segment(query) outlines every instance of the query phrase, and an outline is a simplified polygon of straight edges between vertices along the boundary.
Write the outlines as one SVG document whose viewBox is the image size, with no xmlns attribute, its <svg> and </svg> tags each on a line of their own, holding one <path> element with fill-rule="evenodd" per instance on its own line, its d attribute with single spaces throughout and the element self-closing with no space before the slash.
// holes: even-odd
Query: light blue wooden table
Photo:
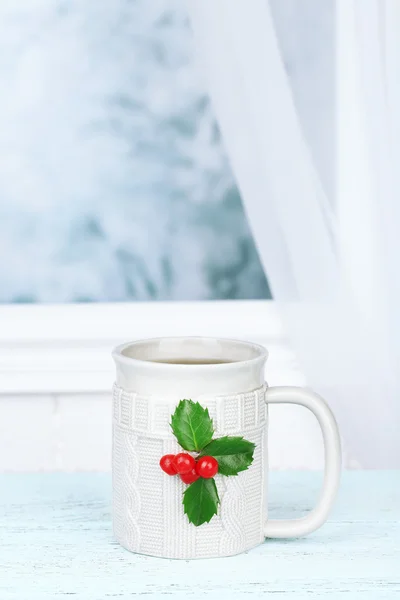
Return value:
<svg viewBox="0 0 400 600">
<path fill-rule="evenodd" d="M 193 561 L 171 561 L 130 554 L 112 540 L 110 516 L 110 476 L 101 474 L 74 474 L 0 475 L 0 600 L 46 600 L 53 599 L 94 600 L 139 598 L 152 599 L 190 599 L 225 600 L 269 598 L 275 600 L 329 598 L 360 600 L 400 599 L 400 472 L 346 472 L 343 477 L 340 495 L 330 521 L 319 531 L 305 539 L 285 541 L 267 541 L 261 546 L 245 554 L 225 559 Z M 270 515 L 275 518 L 301 515 L 313 506 L 321 481 L 320 474 L 288 472 L 270 474 Z"/>
</svg>

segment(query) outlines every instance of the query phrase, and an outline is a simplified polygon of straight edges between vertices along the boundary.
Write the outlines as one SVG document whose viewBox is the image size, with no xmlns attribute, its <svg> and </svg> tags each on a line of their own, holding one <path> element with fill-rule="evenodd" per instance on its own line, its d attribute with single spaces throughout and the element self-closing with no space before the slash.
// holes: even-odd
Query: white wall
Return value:
<svg viewBox="0 0 400 600">
<path fill-rule="evenodd" d="M 224 302 L 218 303 L 102 305 L 78 306 L 0 307 L 0 471 L 105 471 L 110 469 L 111 443 L 111 387 L 113 379 L 113 366 L 109 353 L 114 344 L 126 340 L 157 335 L 184 334 L 218 335 L 252 340 L 263 343 L 271 350 L 267 368 L 267 379 L 270 385 L 304 385 L 305 381 L 284 338 L 278 316 L 272 302 Z M 305 408 L 289 406 L 270 406 L 269 448 L 271 469 L 293 468 L 318 469 L 323 467 L 322 437 L 315 419 Z M 352 466 L 350 459 L 345 459 L 345 466 Z"/>
<path fill-rule="evenodd" d="M 0 396 L 0 471 L 106 471 L 110 469 L 111 447 L 111 401 L 110 394 L 72 394 Z M 322 468 L 323 462 L 322 440 L 319 429 L 313 417 L 305 409 L 294 407 L 275 407 L 270 408 L 270 466 L 275 469 L 294 468 L 317 469 Z"/>
</svg>

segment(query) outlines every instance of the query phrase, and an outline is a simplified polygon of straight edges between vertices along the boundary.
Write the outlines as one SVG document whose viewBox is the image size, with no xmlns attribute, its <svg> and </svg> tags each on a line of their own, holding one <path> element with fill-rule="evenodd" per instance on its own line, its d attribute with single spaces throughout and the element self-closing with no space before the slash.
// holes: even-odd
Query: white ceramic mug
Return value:
<svg viewBox="0 0 400 600">
<path fill-rule="evenodd" d="M 266 537 L 279 538 L 296 537 L 308 534 L 321 526 L 327 518 L 338 488 L 341 465 L 340 437 L 333 414 L 323 399 L 311 391 L 294 387 L 267 387 L 263 378 L 268 351 L 262 346 L 234 340 L 195 337 L 150 339 L 120 345 L 113 352 L 117 373 L 113 396 L 113 524 L 116 540 L 130 551 L 161 557 L 186 559 L 229 556 L 243 552 L 263 542 Z M 268 460 L 267 437 L 267 408 L 269 403 L 287 403 L 303 405 L 315 414 L 322 429 L 325 451 L 325 476 L 322 492 L 316 507 L 304 519 L 269 521 L 267 514 L 267 480 Z M 234 476 L 215 475 L 215 481 L 220 500 L 217 514 L 207 523 L 197 526 L 189 522 L 182 503 L 183 494 L 187 487 L 178 476 L 170 477 L 161 470 L 159 462 L 163 455 L 183 452 L 171 430 L 171 416 L 182 399 L 191 399 L 208 409 L 214 428 L 214 438 L 225 436 L 241 436 L 255 444 L 253 463 L 247 469 Z"/>
</svg>

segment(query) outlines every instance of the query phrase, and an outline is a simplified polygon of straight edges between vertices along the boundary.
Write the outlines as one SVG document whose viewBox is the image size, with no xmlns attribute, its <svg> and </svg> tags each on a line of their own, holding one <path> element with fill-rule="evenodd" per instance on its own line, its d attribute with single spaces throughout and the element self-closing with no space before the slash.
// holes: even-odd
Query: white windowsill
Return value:
<svg viewBox="0 0 400 600">
<path fill-rule="evenodd" d="M 223 301 L 219 302 L 150 303 L 53 305 L 8 305 L 0 307 L 0 393 L 6 394 L 51 392 L 55 393 L 106 392 L 110 390 L 114 375 L 114 366 L 109 352 L 116 344 L 133 339 L 173 335 L 195 335 L 229 337 L 254 341 L 266 345 L 270 352 L 268 370 L 270 383 L 303 384 L 304 380 L 296 365 L 284 337 L 279 316 L 273 301 Z"/>
</svg>

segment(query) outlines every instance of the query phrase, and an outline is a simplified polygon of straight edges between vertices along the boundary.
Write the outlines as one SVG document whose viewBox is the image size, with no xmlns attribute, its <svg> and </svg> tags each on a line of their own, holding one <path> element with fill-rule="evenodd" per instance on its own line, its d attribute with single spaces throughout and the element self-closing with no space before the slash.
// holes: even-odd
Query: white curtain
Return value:
<svg viewBox="0 0 400 600">
<path fill-rule="evenodd" d="M 335 203 L 329 202 L 304 134 L 283 61 L 268 0 L 189 0 L 193 27 L 211 96 L 230 160 L 275 300 L 280 304 L 291 342 L 310 384 L 330 402 L 338 418 L 348 453 L 362 467 L 400 467 L 400 381 L 400 173 L 400 55 L 399 51 L 400 7 L 398 0 L 336 0 L 336 33 L 335 124 L 337 151 Z"/>
</svg>

